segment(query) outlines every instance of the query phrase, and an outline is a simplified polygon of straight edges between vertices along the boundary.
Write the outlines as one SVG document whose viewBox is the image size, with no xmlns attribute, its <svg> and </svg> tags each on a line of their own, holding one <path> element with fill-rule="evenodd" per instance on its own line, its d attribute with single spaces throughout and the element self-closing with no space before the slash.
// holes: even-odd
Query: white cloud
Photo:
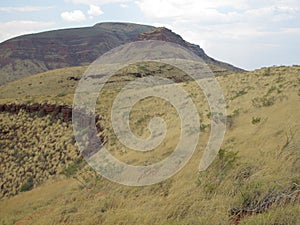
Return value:
<svg viewBox="0 0 300 225">
<path fill-rule="evenodd" d="M 75 11 L 67 12 L 68 11 L 61 13 L 61 18 L 66 21 L 69 22 L 81 22 L 86 20 L 86 18 L 84 14 L 81 10 L 73 10 Z"/>
<path fill-rule="evenodd" d="M 101 5 L 99 6 L 112 3 L 116 3 L 129 2 L 133 0 L 66 0 L 67 2 L 71 2 L 75 4 L 93 5 Z"/>
<path fill-rule="evenodd" d="M 44 7 L 36 6 L 26 6 L 22 7 L 0 7 L 0 12 L 30 12 L 46 10 L 51 9 L 56 7 L 52 6 Z"/>
<path fill-rule="evenodd" d="M 128 5 L 123 3 L 119 5 L 121 6 L 119 7 L 124 8 L 128 8 Z"/>
<path fill-rule="evenodd" d="M 148 18 L 148 22 L 155 24 L 163 24 L 182 36 L 183 38 L 192 43 L 203 44 L 207 53 L 218 58 L 227 59 L 232 63 L 247 68 L 253 68 L 254 62 L 249 60 L 256 54 L 260 54 L 266 56 L 265 51 L 269 51 L 270 56 L 275 54 L 271 47 L 277 46 L 281 46 L 280 51 L 284 51 L 283 45 L 287 42 L 282 42 L 283 38 L 292 42 L 296 40 L 292 33 L 299 37 L 300 22 L 300 9 L 299 0 L 262 0 L 258 1 L 244 0 L 197 0 L 135 0 L 135 2 L 143 13 Z M 264 59 L 260 58 L 262 64 Z"/>
<path fill-rule="evenodd" d="M 27 34 L 37 32 L 43 30 L 48 30 L 54 27 L 55 23 L 53 22 L 49 22 L 31 21 L 11 21 L 7 22 L 4 22 L 0 23 L 0 42 L 1 42 L 10 38 L 24 34 Z"/>
<path fill-rule="evenodd" d="M 215 13 L 217 8 L 228 7 L 235 9 L 244 9 L 247 5 L 246 0 L 230 0 L 226 1 L 222 0 L 209 0 L 211 1 L 203 0 L 196 1 L 192 0 L 136 0 L 135 2 L 146 15 L 153 18 L 165 18 L 163 17 L 169 18 L 170 16 L 175 17 L 189 18 L 194 17 L 204 17 L 208 14 Z"/>
<path fill-rule="evenodd" d="M 99 16 L 103 14 L 103 12 L 99 6 L 94 5 L 90 5 L 89 7 L 88 14 L 90 17 L 91 18 L 93 18 L 95 16 Z"/>
<path fill-rule="evenodd" d="M 214 24 L 239 22 L 249 22 L 263 19 L 267 19 L 272 21 L 277 20 L 285 20 L 291 18 L 300 13 L 299 7 L 291 6 L 283 6 L 279 0 L 268 0 L 274 4 L 266 4 L 262 3 L 260 7 L 245 0 L 230 0 L 226 1 L 214 0 L 207 1 L 202 0 L 198 1 L 187 0 L 183 1 L 171 0 L 137 0 L 136 2 L 143 13 L 151 19 L 155 20 L 168 19 L 197 23 L 212 23 Z M 266 23 L 266 20 L 262 21 Z"/>
</svg>

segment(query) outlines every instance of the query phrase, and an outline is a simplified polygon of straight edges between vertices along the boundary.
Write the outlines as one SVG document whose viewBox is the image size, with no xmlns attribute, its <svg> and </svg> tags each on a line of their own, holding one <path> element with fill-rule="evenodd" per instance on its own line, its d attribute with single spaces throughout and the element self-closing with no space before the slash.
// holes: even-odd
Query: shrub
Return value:
<svg viewBox="0 0 300 225">
<path fill-rule="evenodd" d="M 260 123 L 261 119 L 260 117 L 253 117 L 252 120 L 252 124 L 255 124 Z"/>
<path fill-rule="evenodd" d="M 44 117 L 45 115 L 45 111 L 44 110 L 40 110 L 37 114 L 38 117 Z"/>
<path fill-rule="evenodd" d="M 203 186 L 203 187 L 206 192 L 206 193 L 210 194 L 214 193 L 221 183 L 228 175 L 231 170 L 235 168 L 238 164 L 238 152 L 234 152 L 227 149 L 220 149 L 218 153 L 218 155 L 210 167 L 205 171 L 200 173 L 196 183 L 197 186 Z"/>
<path fill-rule="evenodd" d="M 70 165 L 64 169 L 63 174 L 67 176 L 67 177 L 71 177 L 72 175 L 76 174 L 76 173 L 78 170 L 78 168 L 76 164 L 72 164 Z"/>
<path fill-rule="evenodd" d="M 76 160 L 76 161 L 65 168 L 62 173 L 68 177 L 70 177 L 74 175 L 83 167 L 83 163 L 82 159 L 80 159 Z"/>
<path fill-rule="evenodd" d="M 248 93 L 246 90 L 238 90 L 240 91 L 236 92 L 235 96 L 231 97 L 231 100 L 233 100 L 239 97 Z"/>
<path fill-rule="evenodd" d="M 275 103 L 275 99 L 276 100 L 274 96 L 268 98 L 268 97 L 265 96 L 260 98 L 259 97 L 252 99 L 252 103 L 254 107 L 266 107 L 271 106 Z"/>
<path fill-rule="evenodd" d="M 270 68 L 265 68 L 264 74 L 262 75 L 266 76 L 270 76 L 271 74 Z"/>
<path fill-rule="evenodd" d="M 267 96 L 274 92 L 274 91 L 278 89 L 274 86 L 272 86 L 268 91 L 266 95 Z"/>
<path fill-rule="evenodd" d="M 234 123 L 234 119 L 239 115 L 239 109 L 237 109 L 233 111 L 233 113 L 227 116 L 226 124 L 228 128 L 232 128 Z"/>
<path fill-rule="evenodd" d="M 220 149 L 218 154 L 217 167 L 218 171 L 219 169 L 219 175 L 223 175 L 227 173 L 227 172 L 233 168 L 234 168 L 237 163 L 238 156 L 238 152 L 229 151 L 228 149 Z"/>
<path fill-rule="evenodd" d="M 205 131 L 207 127 L 210 127 L 208 126 L 210 125 L 206 124 L 201 123 L 200 126 L 200 131 Z"/>
<path fill-rule="evenodd" d="M 56 94 L 56 97 L 63 97 L 67 95 L 67 93 L 63 92 L 61 94 L 60 92 L 57 96 Z"/>
<path fill-rule="evenodd" d="M 27 179 L 26 183 L 24 183 L 21 187 L 20 191 L 23 192 L 28 191 L 32 189 L 33 189 L 34 185 L 33 181 L 33 177 L 32 176 Z"/>
</svg>

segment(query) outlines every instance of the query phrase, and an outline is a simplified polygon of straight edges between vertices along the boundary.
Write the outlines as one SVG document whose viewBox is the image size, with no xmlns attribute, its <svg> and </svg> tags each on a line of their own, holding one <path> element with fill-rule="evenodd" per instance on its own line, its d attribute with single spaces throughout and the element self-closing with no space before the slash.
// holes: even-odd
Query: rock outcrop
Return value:
<svg viewBox="0 0 300 225">
<path fill-rule="evenodd" d="M 175 43 L 180 45 L 189 50 L 201 58 L 205 62 L 209 64 L 212 64 L 229 70 L 231 71 L 240 72 L 244 71 L 242 69 L 238 68 L 226 63 L 218 61 L 208 56 L 204 51 L 199 45 L 192 44 L 186 41 L 179 35 L 164 27 L 159 27 L 149 31 L 139 34 L 135 40 L 136 41 L 154 40 L 158 40 Z"/>
<path fill-rule="evenodd" d="M 64 105 L 59 105 L 39 104 L 37 103 L 29 105 L 23 104 L 17 105 L 19 104 L 0 104 L 0 112 L 5 112 L 18 114 L 20 110 L 23 110 L 29 113 L 38 113 L 41 115 L 47 115 L 49 114 L 56 118 L 61 118 L 64 122 L 68 122 L 72 120 L 72 108 L 68 106 Z"/>
<path fill-rule="evenodd" d="M 25 112 L 32 113 L 36 113 L 40 115 L 40 116 L 51 115 L 53 118 L 60 119 L 65 122 L 69 122 L 73 120 L 72 119 L 73 112 L 77 112 L 76 113 L 77 118 L 83 118 L 81 119 L 76 120 L 79 121 L 81 127 L 85 127 L 89 124 L 90 124 L 89 120 L 95 118 L 95 123 L 99 122 L 101 118 L 99 115 L 95 115 L 88 113 L 87 113 L 83 110 L 76 110 L 76 111 L 69 106 L 65 105 L 60 105 L 42 104 L 36 103 L 28 105 L 24 104 L 16 104 L 12 103 L 14 104 L 0 104 L 0 112 L 4 113 L 4 112 L 8 113 L 15 114 L 19 113 L 20 110 L 24 110 Z M 102 131 L 102 127 L 98 127 L 99 130 Z"/>
</svg>

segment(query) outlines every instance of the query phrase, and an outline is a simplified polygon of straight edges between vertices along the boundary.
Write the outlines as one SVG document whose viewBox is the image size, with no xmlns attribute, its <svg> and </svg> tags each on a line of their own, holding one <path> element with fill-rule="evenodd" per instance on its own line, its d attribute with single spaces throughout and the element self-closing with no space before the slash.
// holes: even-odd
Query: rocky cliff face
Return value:
<svg viewBox="0 0 300 225">
<path fill-rule="evenodd" d="M 208 57 L 200 46 L 192 44 L 186 41 L 179 35 L 164 27 L 160 27 L 143 33 L 139 34 L 135 41 L 154 40 L 158 40 L 175 43 L 180 45 L 190 50 L 197 55 L 204 59 L 207 59 Z"/>
<path fill-rule="evenodd" d="M 159 27 L 149 31 L 139 34 L 135 41 L 154 40 L 159 40 L 168 42 L 172 42 L 180 45 L 188 49 L 198 56 L 204 60 L 204 62 L 225 68 L 229 70 L 239 72 L 243 71 L 242 69 L 238 68 L 226 63 L 218 61 L 208 56 L 204 51 L 199 45 L 192 44 L 186 41 L 179 35 L 164 27 Z"/>
</svg>

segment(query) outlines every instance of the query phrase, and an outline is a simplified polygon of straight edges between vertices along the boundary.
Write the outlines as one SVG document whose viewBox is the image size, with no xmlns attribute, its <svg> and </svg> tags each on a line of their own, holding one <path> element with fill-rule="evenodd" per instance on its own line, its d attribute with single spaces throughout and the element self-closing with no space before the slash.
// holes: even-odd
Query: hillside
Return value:
<svg viewBox="0 0 300 225">
<path fill-rule="evenodd" d="M 57 30 L 34 34 L 20 36 L 6 41 L 0 44 L 0 84 L 9 81 L 18 79 L 25 76 L 54 69 L 73 66 L 86 65 L 92 62 L 102 54 L 109 50 L 122 44 L 130 42 L 138 36 L 136 35 L 154 28 L 152 26 L 124 23 L 101 23 L 90 27 Z"/>
<path fill-rule="evenodd" d="M 127 23 L 100 23 L 91 27 L 57 30 L 34 34 L 20 36 L 6 41 L 0 44 L 0 85 L 7 82 L 19 79 L 25 76 L 60 68 L 87 65 L 91 63 L 104 53 L 120 45 L 134 41 L 141 40 L 163 40 L 177 43 L 189 49 L 202 58 L 207 63 L 229 71 L 242 71 L 242 70 L 228 64 L 217 61 L 206 55 L 204 51 L 200 47 L 184 41 L 180 36 L 165 28 L 157 28 L 150 26 Z"/>
<path fill-rule="evenodd" d="M 157 98 L 147 98 L 135 105 L 132 110 L 130 125 L 135 135 L 145 138 L 150 134 L 147 125 L 152 117 L 157 116 L 164 118 L 168 127 L 168 132 L 162 146 L 148 153 L 138 153 L 125 147 L 117 140 L 109 121 L 111 104 L 121 87 L 138 76 L 160 76 L 174 79 L 183 88 L 188 92 L 195 103 L 201 120 L 201 130 L 200 139 L 194 155 L 187 165 L 176 175 L 160 183 L 144 187 L 129 187 L 113 183 L 95 173 L 78 155 L 78 151 L 73 139 L 71 123 L 35 112 L 27 113 L 23 111 L 18 114 L 4 112 L 0 113 L 1 174 L 1 179 L 0 223 L 6 224 L 169 224 L 299 224 L 300 202 L 300 132 L 299 114 L 300 82 L 300 67 L 275 67 L 246 72 L 229 74 L 217 77 L 225 97 L 227 108 L 227 131 L 218 156 L 208 170 L 198 173 L 198 166 L 210 132 L 210 123 L 211 113 L 204 95 L 195 83 L 184 79 L 182 71 L 155 63 L 143 63 L 118 71 L 111 82 L 99 97 L 97 112 L 101 117 L 100 122 L 104 129 L 99 130 L 110 152 L 119 159 L 133 165 L 147 165 L 157 162 L 170 155 L 180 132 L 180 121 L 175 109 L 169 103 Z M 74 67 L 51 71 L 26 77 L 2 86 L 0 92 L 0 104 L 23 104 L 46 103 L 60 105 L 65 104 L 71 106 L 73 96 L 78 80 L 86 67 Z"/>
<path fill-rule="evenodd" d="M 17 103 L 32 103 L 37 102 L 42 103 L 46 101 L 50 103 L 59 104 L 65 104 L 72 105 L 73 97 L 78 82 L 87 68 L 87 66 L 80 66 L 76 67 L 72 67 L 53 70 L 25 77 L 8 83 L 0 87 L 0 104 L 17 100 Z M 129 68 L 125 68 L 117 73 L 114 77 L 115 79 L 112 85 L 122 86 L 129 79 L 137 78 L 135 76 L 159 75 L 160 71 L 157 65 L 149 63 L 141 63 L 140 65 L 136 65 Z M 164 69 L 163 77 L 177 79 L 178 82 L 182 81 L 183 73 L 169 66 Z M 232 73 L 228 69 L 213 65 L 208 65 L 215 76 L 225 75 Z M 144 70 L 140 70 L 139 68 L 144 68 Z"/>
</svg>

